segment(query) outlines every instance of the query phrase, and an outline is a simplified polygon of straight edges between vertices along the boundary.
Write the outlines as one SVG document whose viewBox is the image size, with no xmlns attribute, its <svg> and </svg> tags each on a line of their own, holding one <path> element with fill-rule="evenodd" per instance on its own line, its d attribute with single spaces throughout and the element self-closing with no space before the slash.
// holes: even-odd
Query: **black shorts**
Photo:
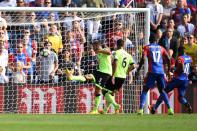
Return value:
<svg viewBox="0 0 197 131">
<path fill-rule="evenodd" d="M 113 85 L 112 80 L 112 76 L 107 82 L 105 86 L 105 88 L 111 91 L 119 90 L 122 86 L 124 84 L 125 78 L 121 78 L 115 77 L 115 82 Z"/>
<path fill-rule="evenodd" d="M 110 80 L 111 76 L 111 75 L 97 71 L 96 70 L 94 74 L 95 80 L 96 87 L 97 86 L 101 86 L 102 88 L 106 86 L 105 85 L 109 78 Z"/>
</svg>

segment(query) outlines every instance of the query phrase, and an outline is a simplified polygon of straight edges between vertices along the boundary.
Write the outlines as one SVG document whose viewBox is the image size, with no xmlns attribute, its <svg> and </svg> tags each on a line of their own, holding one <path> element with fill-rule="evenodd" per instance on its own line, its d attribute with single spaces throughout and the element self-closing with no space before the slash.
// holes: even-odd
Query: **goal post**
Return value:
<svg viewBox="0 0 197 131">
<path fill-rule="evenodd" d="M 93 108 L 94 92 L 94 85 L 91 83 L 82 83 L 75 81 L 69 82 L 65 75 L 65 67 L 69 68 L 76 75 L 91 73 L 95 71 L 97 64 L 96 58 L 91 46 L 91 42 L 95 40 L 101 41 L 103 46 L 107 46 L 113 50 L 116 48 L 115 42 L 120 38 L 126 40 L 125 49 L 132 54 L 135 62 L 139 62 L 142 52 L 142 47 L 149 43 L 150 29 L 150 10 L 147 8 L 57 8 L 59 7 L 50 8 L 36 7 L 38 8 L 28 7 L 0 7 L 1 17 L 6 20 L 6 25 L 0 20 L 0 44 L 0 56 L 0 66 L 2 69 L 0 77 L 0 113 L 14 112 L 15 113 L 65 113 L 87 113 Z M 143 83 L 143 76 L 148 69 L 146 64 L 140 74 L 139 79 L 135 79 L 130 83 L 128 77 L 122 89 L 116 95 L 116 100 L 121 106 L 121 113 L 135 113 L 139 106 L 139 101 Z M 106 103 L 103 97 L 99 108 L 102 109 Z M 110 112 L 113 113 L 114 109 L 110 107 Z M 133 78 L 132 73 L 128 76 Z M 51 47 L 52 51 L 48 51 Z"/>
</svg>

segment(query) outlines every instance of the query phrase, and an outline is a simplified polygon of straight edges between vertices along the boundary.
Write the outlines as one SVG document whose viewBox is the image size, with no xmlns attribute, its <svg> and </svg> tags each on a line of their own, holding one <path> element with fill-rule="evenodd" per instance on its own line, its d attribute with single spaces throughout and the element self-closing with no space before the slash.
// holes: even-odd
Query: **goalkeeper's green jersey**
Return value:
<svg viewBox="0 0 197 131">
<path fill-rule="evenodd" d="M 122 78 L 126 78 L 127 74 L 127 73 L 129 66 L 130 65 L 134 63 L 132 56 L 123 49 L 119 49 L 119 50 L 113 52 L 113 59 L 116 60 L 117 60 L 117 68 L 114 74 L 114 77 Z"/>
<path fill-rule="evenodd" d="M 105 73 L 111 75 L 112 75 L 112 68 L 111 59 L 111 55 L 100 53 L 97 54 L 98 62 L 98 67 L 97 71 L 99 71 L 103 73 Z"/>
</svg>

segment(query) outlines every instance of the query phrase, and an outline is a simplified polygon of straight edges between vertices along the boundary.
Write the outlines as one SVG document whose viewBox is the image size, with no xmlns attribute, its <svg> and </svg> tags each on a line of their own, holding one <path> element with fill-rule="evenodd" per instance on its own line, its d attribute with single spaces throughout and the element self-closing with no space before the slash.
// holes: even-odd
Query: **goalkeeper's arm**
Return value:
<svg viewBox="0 0 197 131">
<path fill-rule="evenodd" d="M 137 65 L 133 63 L 131 63 L 128 69 L 127 74 L 129 74 L 129 72 L 130 72 L 136 68 L 137 68 Z"/>
<path fill-rule="evenodd" d="M 139 72 L 141 69 L 144 63 L 144 57 L 143 55 L 139 63 L 137 70 L 135 74 L 135 77 L 138 77 L 139 73 Z"/>
</svg>

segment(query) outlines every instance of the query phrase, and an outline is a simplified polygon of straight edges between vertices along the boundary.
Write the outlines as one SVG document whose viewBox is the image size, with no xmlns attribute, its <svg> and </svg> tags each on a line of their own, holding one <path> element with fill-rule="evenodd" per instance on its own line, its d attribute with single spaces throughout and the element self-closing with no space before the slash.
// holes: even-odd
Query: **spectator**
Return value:
<svg viewBox="0 0 197 131">
<path fill-rule="evenodd" d="M 172 57 L 176 60 L 178 56 L 178 52 L 179 42 L 177 39 L 173 38 L 173 29 L 169 28 L 168 28 L 165 37 L 164 35 L 160 41 L 160 45 L 164 47 L 168 52 L 170 57 Z"/>
<path fill-rule="evenodd" d="M 57 72 L 59 77 L 59 81 L 62 82 L 66 81 L 67 79 L 66 74 L 65 76 L 65 72 L 66 68 L 70 70 L 69 71 L 72 73 L 70 74 L 74 74 L 75 63 L 72 62 L 71 53 L 70 55 L 70 50 L 63 50 L 61 54 L 59 56 L 59 68 Z"/>
<path fill-rule="evenodd" d="M 74 69 L 74 75 L 82 75 L 81 68 L 80 69 L 81 61 L 80 61 L 76 63 Z"/>
<path fill-rule="evenodd" d="M 58 30 L 60 29 L 60 23 L 56 21 L 55 17 L 55 13 L 51 12 L 50 11 L 48 19 L 49 25 L 49 26 L 55 24 L 56 25 Z"/>
<path fill-rule="evenodd" d="M 0 40 L 3 41 L 4 47 L 4 48 L 8 50 L 9 47 L 8 38 L 5 37 L 9 37 L 7 35 L 7 30 L 6 32 L 6 36 L 5 34 L 5 30 L 1 29 L 1 26 L 0 29 Z"/>
<path fill-rule="evenodd" d="M 2 39 L 0 39 L 0 83 L 7 83 L 8 81 L 8 80 L 7 76 L 5 76 L 6 70 L 7 65 L 8 67 L 8 51 L 5 49 L 4 44 L 4 40 Z"/>
<path fill-rule="evenodd" d="M 26 18 L 26 22 L 30 23 L 30 25 L 28 25 L 28 29 L 29 28 L 32 33 L 34 29 L 33 30 L 34 26 L 34 25 L 38 24 L 36 20 L 36 16 L 35 12 L 27 12 Z"/>
<path fill-rule="evenodd" d="M 162 32 L 165 32 L 167 29 L 168 20 L 169 19 L 166 18 L 162 19 L 160 28 Z"/>
<path fill-rule="evenodd" d="M 194 67 L 193 65 L 193 68 L 191 72 L 188 77 L 190 81 L 190 83 L 195 84 L 197 84 L 197 63 Z"/>
<path fill-rule="evenodd" d="M 184 45 L 188 44 L 188 40 L 187 37 L 181 37 L 180 42 L 180 50 L 182 46 L 183 47 Z M 183 49 L 183 48 L 182 48 L 182 49 Z"/>
<path fill-rule="evenodd" d="M 107 33 L 106 38 L 107 46 L 113 51 L 116 47 L 116 41 L 119 39 L 123 38 L 123 25 L 121 21 L 117 20 L 114 22 L 115 26 L 116 27 L 112 28 L 112 30 Z"/>
<path fill-rule="evenodd" d="M 7 83 L 9 82 L 9 80 L 7 76 L 3 73 L 3 69 L 0 65 L 0 84 Z"/>
<path fill-rule="evenodd" d="M 195 0 L 187 0 L 186 2 L 188 9 L 189 7 L 192 13 L 191 15 L 193 19 L 194 18 L 195 20 L 195 16 L 197 19 L 197 12 L 196 14 L 197 10 L 197 1 Z"/>
<path fill-rule="evenodd" d="M 111 15 L 113 16 L 103 17 L 102 16 L 101 23 L 101 32 L 104 38 L 105 38 L 107 33 L 113 29 L 115 24 L 114 24 L 116 21 L 116 15 Z M 104 43 L 104 40 L 103 41 Z"/>
<path fill-rule="evenodd" d="M 26 19 L 25 15 L 26 17 L 26 12 L 24 11 L 20 11 L 22 12 L 15 12 L 13 16 L 12 15 L 12 20 L 15 21 L 17 21 L 19 23 L 25 23 Z M 25 1 L 23 0 L 17 0 L 17 7 L 25 7 Z M 17 17 L 16 18 L 16 16 L 17 16 Z"/>
<path fill-rule="evenodd" d="M 157 29 L 156 32 L 157 33 L 153 36 L 151 37 L 156 37 L 156 40 L 158 44 L 161 39 L 163 34 L 161 30 L 162 29 Z"/>
<path fill-rule="evenodd" d="M 43 35 L 47 35 L 49 32 L 49 27 L 48 20 L 47 19 L 43 19 L 41 25 L 41 31 Z"/>
<path fill-rule="evenodd" d="M 29 2 L 29 7 L 43 7 L 44 5 L 44 0 L 36 0 Z"/>
<path fill-rule="evenodd" d="M 57 54 L 62 51 L 63 46 L 62 43 L 62 38 L 57 29 L 57 26 L 53 24 L 53 26 L 52 24 L 49 30 L 50 31 L 48 35 L 47 36 L 48 40 L 52 43 L 52 49 L 54 49 L 56 53 Z"/>
<path fill-rule="evenodd" d="M 163 10 L 163 17 L 165 18 L 169 18 L 170 16 L 171 10 L 175 8 L 175 6 L 172 2 L 172 0 L 162 0 Z"/>
<path fill-rule="evenodd" d="M 34 23 L 32 24 L 36 23 L 36 16 L 35 12 L 31 12 L 27 14 L 27 22 Z"/>
<path fill-rule="evenodd" d="M 38 12 L 37 15 L 38 19 L 48 19 L 49 18 L 50 12 L 48 11 L 41 11 L 43 12 Z M 51 0 L 44 0 L 44 7 L 48 7 L 48 8 L 52 7 L 52 5 Z M 57 12 L 54 12 L 55 16 L 55 20 L 59 20 L 59 16 Z"/>
<path fill-rule="evenodd" d="M 97 59 L 95 52 L 93 49 L 93 47 L 89 47 L 88 54 L 86 54 L 86 55 L 82 57 L 81 64 L 81 69 L 83 70 L 83 74 L 91 74 L 95 73 L 95 70 L 96 72 L 98 62 Z"/>
<path fill-rule="evenodd" d="M 175 24 L 173 19 L 169 19 L 168 22 L 167 27 L 173 29 L 173 37 L 176 37 L 174 38 L 179 39 L 180 38 L 180 34 L 175 27 Z M 164 32 L 164 36 L 166 33 L 167 32 Z"/>
<path fill-rule="evenodd" d="M 100 24 L 101 20 L 100 19 L 102 18 L 97 17 L 99 18 L 89 19 L 88 19 L 86 24 L 87 26 L 87 31 L 88 37 L 87 35 L 88 39 L 87 37 L 88 41 L 91 41 L 98 38 L 99 36 L 98 32 L 99 34 L 99 29 L 101 26 L 101 22 Z"/>
<path fill-rule="evenodd" d="M 33 82 L 33 78 L 36 78 L 34 77 L 35 73 L 35 69 L 36 55 L 37 52 L 32 48 L 33 47 L 29 45 L 29 37 L 25 36 L 22 41 L 23 47 L 23 53 L 27 54 L 29 57 L 31 61 L 31 66 L 28 70 L 27 77 L 27 79 L 29 83 Z"/>
<path fill-rule="evenodd" d="M 135 7 L 137 3 L 137 1 L 135 1 L 131 0 L 120 0 L 119 3 L 120 3 L 120 7 L 128 8 Z M 142 2 L 140 3 L 143 4 L 143 2 L 141 1 L 139 1 L 138 2 Z M 143 7 L 144 5 L 140 5 Z"/>
<path fill-rule="evenodd" d="M 137 8 L 145 8 L 146 2 L 148 0 L 135 0 L 137 4 Z"/>
<path fill-rule="evenodd" d="M 38 83 L 42 84 L 43 83 L 52 83 L 54 80 L 55 74 L 58 68 L 58 58 L 56 54 L 52 50 L 51 52 L 52 43 L 50 42 L 45 42 L 44 44 L 44 48 L 41 52 L 37 59 L 36 66 L 36 68 L 38 72 L 38 81 L 39 79 Z"/>
<path fill-rule="evenodd" d="M 25 28 L 23 31 L 22 38 L 25 38 L 27 43 L 28 43 L 28 47 L 29 46 L 33 49 L 33 53 L 37 53 L 37 41 L 31 39 L 30 37 L 31 33 L 30 35 L 30 29 L 29 28 Z"/>
<path fill-rule="evenodd" d="M 12 79 L 13 83 L 17 83 L 15 84 L 22 83 L 26 83 L 26 75 L 23 71 L 23 66 L 22 62 L 19 61 L 14 64 Z"/>
<path fill-rule="evenodd" d="M 156 32 L 156 30 L 160 24 L 163 16 L 163 7 L 160 3 L 159 5 L 159 0 L 152 0 L 152 3 L 147 5 L 147 6 L 145 7 L 150 8 L 151 13 L 150 17 L 151 16 L 150 20 L 151 28 L 151 32 L 154 33 Z"/>
<path fill-rule="evenodd" d="M 120 3 L 119 4 L 119 0 L 103 0 L 103 3 L 104 7 L 109 8 L 118 8 Z"/>
<path fill-rule="evenodd" d="M 31 33 L 30 38 L 33 40 L 31 41 L 36 41 L 37 43 L 37 50 L 39 50 L 42 46 L 41 45 L 43 38 L 44 34 L 45 35 L 41 30 L 41 25 L 39 24 L 34 24 L 32 34 Z"/>
<path fill-rule="evenodd" d="M 129 38 L 131 36 L 131 32 L 130 29 L 126 28 L 124 28 L 123 31 L 123 39 L 125 42 L 125 49 L 132 47 L 134 47 L 133 43 L 132 42 Z"/>
<path fill-rule="evenodd" d="M 18 7 L 25 7 L 25 0 L 16 0 L 17 6 Z"/>
<path fill-rule="evenodd" d="M 87 32 L 88 36 L 87 36 L 88 38 L 87 39 L 91 41 L 94 36 L 97 38 L 99 29 L 101 26 L 100 21 L 101 23 L 101 19 L 100 17 L 96 17 L 98 18 L 88 19 L 86 25 L 87 23 Z M 82 5 L 87 7 L 90 8 L 95 8 L 93 7 L 99 8 L 103 8 L 104 6 L 103 1 L 101 0 L 83 0 L 83 4 Z"/>
<path fill-rule="evenodd" d="M 6 30 L 7 26 L 7 23 L 5 19 L 3 18 L 2 17 L 2 12 L 0 12 L 0 26 L 5 28 Z"/>
<path fill-rule="evenodd" d="M 191 10 L 185 6 L 184 1 L 182 0 L 178 0 L 177 3 L 176 8 L 172 9 L 171 12 L 171 17 L 175 20 L 175 24 L 176 28 L 180 23 L 181 25 L 181 21 L 182 19 L 184 14 L 188 14 L 186 16 L 188 17 L 187 20 L 190 21 L 191 14 Z"/>
<path fill-rule="evenodd" d="M 65 36 L 67 32 L 67 31 L 71 31 L 72 29 L 72 22 L 76 20 L 77 21 L 80 23 L 80 26 L 83 31 L 84 31 L 84 27 L 85 27 L 83 19 L 77 16 L 77 12 L 73 12 L 70 14 L 67 13 L 67 15 L 64 20 L 63 27 L 64 32 L 63 32 Z"/>
<path fill-rule="evenodd" d="M 77 5 L 74 0 L 63 0 L 62 2 L 62 6 L 65 7 L 77 7 Z"/>
<path fill-rule="evenodd" d="M 15 7 L 16 5 L 16 0 L 1 0 L 0 5 L 0 7 Z"/>
<path fill-rule="evenodd" d="M 75 2 L 76 6 L 77 7 L 82 7 L 83 5 L 83 1 L 85 0 L 72 0 L 74 4 Z"/>
<path fill-rule="evenodd" d="M 27 54 L 23 53 L 23 45 L 20 43 L 18 43 L 17 46 L 16 51 L 15 51 L 9 55 L 9 59 L 8 64 L 9 68 L 11 69 L 13 73 L 18 71 L 23 72 L 26 76 L 27 72 L 27 71 L 30 67 L 31 69 L 31 60 L 28 56 Z M 20 68 L 16 67 L 19 65 L 20 65 Z"/>
<path fill-rule="evenodd" d="M 103 1 L 101 0 L 83 0 L 82 5 L 83 6 L 84 6 L 92 8 L 93 7 L 100 8 L 104 7 Z"/>
<path fill-rule="evenodd" d="M 78 21 L 73 21 L 73 25 L 72 30 L 71 32 L 68 32 L 68 36 L 69 38 L 67 44 L 70 47 L 72 56 L 73 62 L 78 63 L 80 63 L 82 55 L 82 53 L 84 50 L 84 44 L 86 41 L 84 33 L 81 28 Z"/>
<path fill-rule="evenodd" d="M 182 24 L 180 24 L 177 28 L 177 29 L 182 37 L 187 36 L 191 34 L 195 34 L 194 33 L 195 26 L 191 23 L 188 22 L 188 18 L 187 14 L 184 14 L 182 20 Z"/>
<path fill-rule="evenodd" d="M 0 13 L 0 38 L 3 39 L 4 39 L 5 43 L 5 48 L 8 49 L 9 43 L 8 44 L 9 37 L 8 39 L 7 25 L 7 21 L 3 18 L 1 16 L 1 11 Z"/>
<path fill-rule="evenodd" d="M 188 38 L 188 44 L 186 44 L 184 45 L 186 54 L 191 56 L 193 61 L 192 66 L 193 64 L 192 68 L 196 63 L 197 65 L 197 44 L 195 43 L 194 42 L 194 35 L 189 35 Z"/>
<path fill-rule="evenodd" d="M 197 6 L 197 1 L 195 0 L 186 0 L 187 4 L 190 5 Z"/>
<path fill-rule="evenodd" d="M 194 35 L 194 40 L 197 45 L 197 34 Z"/>
</svg>

